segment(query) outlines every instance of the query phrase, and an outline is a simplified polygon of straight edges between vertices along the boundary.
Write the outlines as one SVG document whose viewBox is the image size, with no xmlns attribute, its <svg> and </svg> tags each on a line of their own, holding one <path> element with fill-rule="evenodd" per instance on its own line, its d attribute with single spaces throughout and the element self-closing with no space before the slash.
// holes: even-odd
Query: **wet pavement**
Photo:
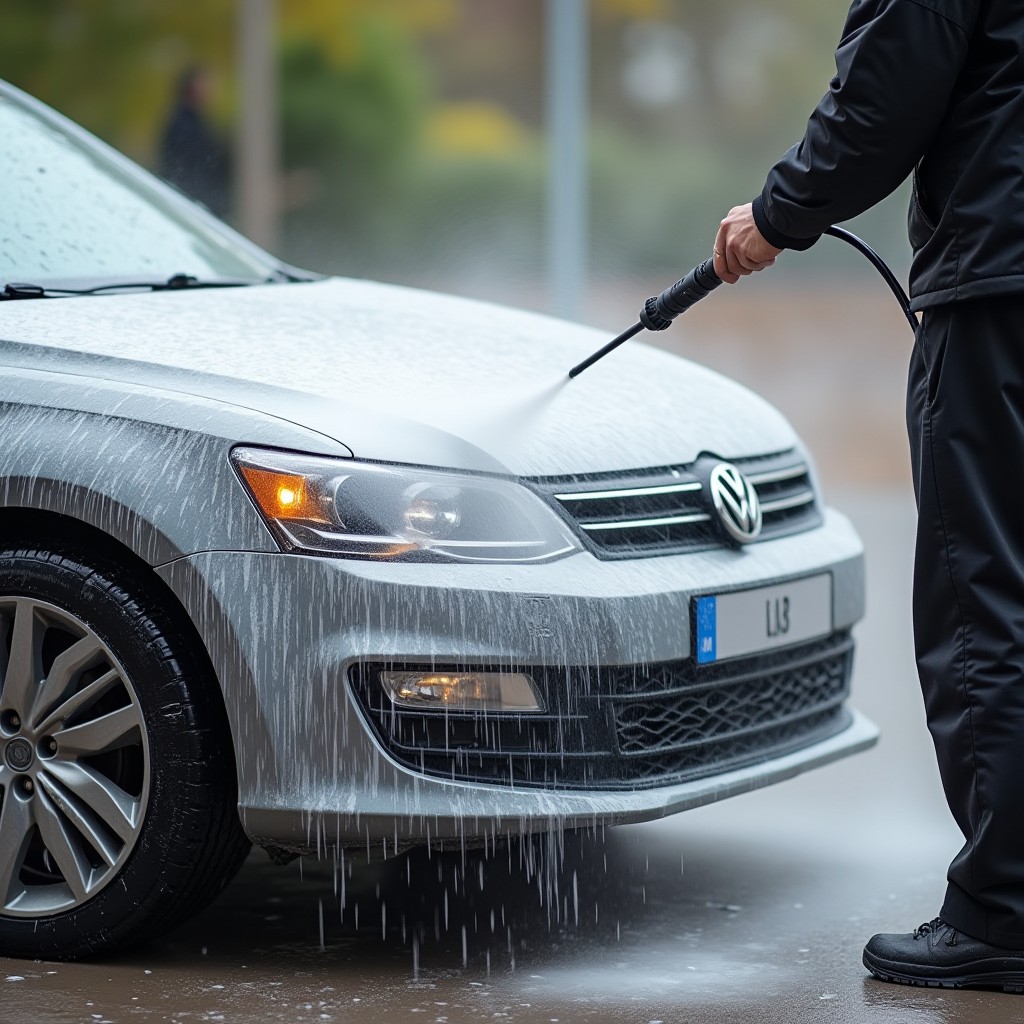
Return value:
<svg viewBox="0 0 1024 1024">
<path fill-rule="evenodd" d="M 993 1022 L 1024 1021 L 1024 998 L 995 993 L 908 989 L 872 981 L 859 964 L 862 944 L 874 930 L 908 930 L 935 915 L 941 898 L 945 866 L 960 842 L 946 815 L 913 672 L 908 611 L 913 516 L 909 493 L 893 489 L 830 497 L 854 517 L 869 550 L 869 614 L 860 630 L 853 702 L 884 728 L 877 749 L 786 783 L 656 823 L 570 837 L 551 836 L 491 853 L 419 853 L 376 864 L 357 854 L 336 865 L 306 861 L 277 869 L 255 853 L 228 891 L 202 916 L 148 946 L 102 964 L 61 964 L 0 960 L 0 1022 L 13 1024 L 126 1022 L 401 1021 L 648 1022 Z"/>
</svg>

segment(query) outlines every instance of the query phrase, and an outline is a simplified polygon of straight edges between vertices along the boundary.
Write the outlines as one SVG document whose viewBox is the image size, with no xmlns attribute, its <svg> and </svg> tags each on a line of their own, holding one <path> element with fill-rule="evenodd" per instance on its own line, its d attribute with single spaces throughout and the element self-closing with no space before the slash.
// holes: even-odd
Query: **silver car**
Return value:
<svg viewBox="0 0 1024 1024">
<path fill-rule="evenodd" d="M 638 343 L 621 350 L 569 384 L 565 371 L 607 339 L 581 326 L 437 294 L 300 272 L 277 261 L 71 123 L 9 86 L 0 87 L 0 954 L 53 958 L 95 954 L 165 929 L 205 905 L 233 875 L 253 842 L 277 859 L 346 846 L 388 857 L 413 845 L 493 844 L 530 833 L 652 819 L 772 783 L 872 745 L 877 729 L 847 704 L 855 624 L 864 612 L 862 545 L 846 518 L 824 505 L 809 455 L 782 415 L 718 374 Z"/>
</svg>

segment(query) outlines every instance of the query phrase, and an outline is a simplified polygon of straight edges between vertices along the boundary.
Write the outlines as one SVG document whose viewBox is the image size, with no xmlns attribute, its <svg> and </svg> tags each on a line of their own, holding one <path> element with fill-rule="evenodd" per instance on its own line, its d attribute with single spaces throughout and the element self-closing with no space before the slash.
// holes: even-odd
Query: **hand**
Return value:
<svg viewBox="0 0 1024 1024">
<path fill-rule="evenodd" d="M 720 225 L 714 245 L 714 268 L 719 277 L 727 284 L 735 284 L 739 278 L 772 266 L 782 250 L 775 247 L 766 241 L 759 231 L 753 218 L 751 203 L 732 209 Z"/>
</svg>

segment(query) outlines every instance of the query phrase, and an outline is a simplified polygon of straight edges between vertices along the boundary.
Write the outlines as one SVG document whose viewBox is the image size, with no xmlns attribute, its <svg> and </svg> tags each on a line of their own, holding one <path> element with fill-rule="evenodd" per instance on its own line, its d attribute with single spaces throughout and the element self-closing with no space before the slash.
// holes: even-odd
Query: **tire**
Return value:
<svg viewBox="0 0 1024 1024">
<path fill-rule="evenodd" d="M 235 874 L 250 847 L 238 819 L 235 768 L 229 730 L 218 684 L 186 616 L 148 571 L 78 544 L 55 542 L 0 547 L 0 954 L 42 959 L 72 959 L 107 954 L 122 946 L 157 938 L 211 901 Z"/>
</svg>

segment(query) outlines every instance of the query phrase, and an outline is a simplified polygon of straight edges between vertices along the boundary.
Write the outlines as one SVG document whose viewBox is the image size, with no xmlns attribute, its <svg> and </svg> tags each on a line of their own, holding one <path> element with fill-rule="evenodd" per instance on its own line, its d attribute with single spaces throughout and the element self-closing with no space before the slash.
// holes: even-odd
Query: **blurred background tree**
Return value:
<svg viewBox="0 0 1024 1024">
<path fill-rule="evenodd" d="M 277 18 L 281 180 L 279 250 L 285 259 L 322 270 L 411 282 L 539 304 L 543 242 L 544 138 L 544 0 L 278 0 Z M 723 212 L 757 193 L 770 164 L 802 132 L 804 120 L 834 72 L 832 54 L 847 0 L 590 0 L 590 270 L 596 282 L 670 278 L 706 253 Z M 240 0 L 207 0 L 201 5 L 161 0 L 5 0 L 0 46 L 0 76 L 48 102 L 145 164 L 153 166 L 179 70 L 198 61 L 215 73 L 213 119 L 227 137 L 236 118 L 235 21 Z M 865 231 L 898 262 L 906 257 L 901 196 L 870 215 Z M 807 273 L 862 269 L 842 252 L 822 246 Z"/>
</svg>

